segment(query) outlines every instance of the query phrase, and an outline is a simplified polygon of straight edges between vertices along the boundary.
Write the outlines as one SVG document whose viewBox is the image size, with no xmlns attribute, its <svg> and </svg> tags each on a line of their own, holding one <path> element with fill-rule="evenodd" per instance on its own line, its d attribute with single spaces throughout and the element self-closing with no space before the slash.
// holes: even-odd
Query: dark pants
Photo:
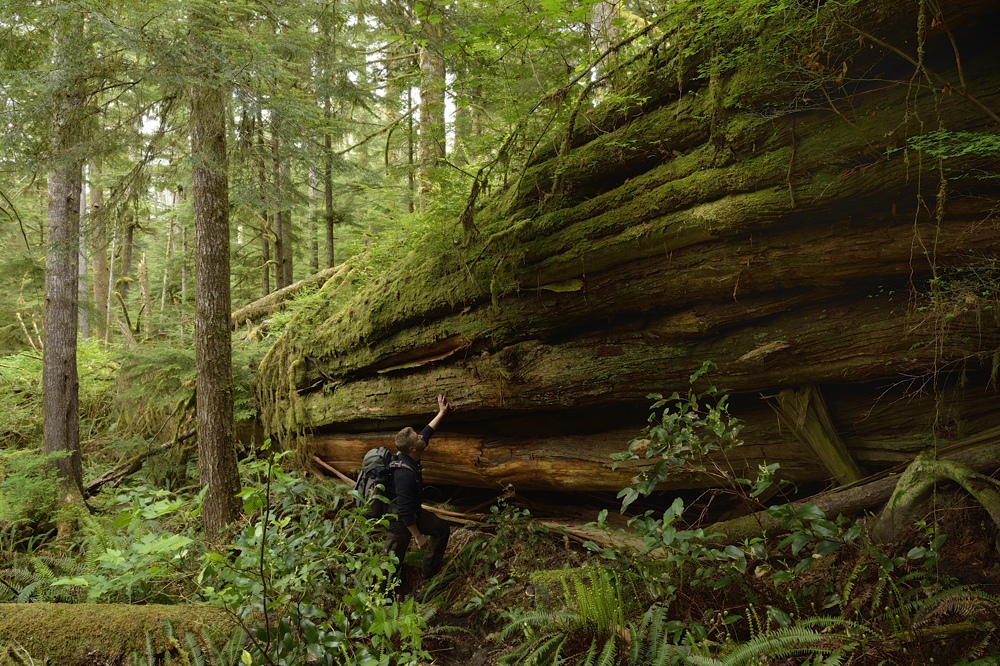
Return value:
<svg viewBox="0 0 1000 666">
<path fill-rule="evenodd" d="M 428 536 L 428 544 L 424 551 L 422 570 L 422 578 L 426 579 L 436 574 L 441 568 L 448 542 L 449 534 L 449 528 L 447 524 L 432 513 L 421 509 L 417 514 L 416 525 L 421 533 Z M 394 551 L 399 561 L 399 575 L 401 583 L 405 583 L 402 577 L 402 564 L 412 538 L 409 529 L 396 519 L 390 522 L 384 549 L 386 553 Z"/>
</svg>

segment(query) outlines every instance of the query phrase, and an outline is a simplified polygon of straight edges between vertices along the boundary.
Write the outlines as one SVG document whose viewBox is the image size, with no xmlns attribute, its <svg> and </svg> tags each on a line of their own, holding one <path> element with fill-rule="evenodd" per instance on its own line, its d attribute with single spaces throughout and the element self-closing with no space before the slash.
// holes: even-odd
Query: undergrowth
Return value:
<svg viewBox="0 0 1000 666">
<path fill-rule="evenodd" d="M 654 399 L 649 425 L 619 458 L 655 460 L 621 495 L 623 509 L 654 500 L 662 507 L 632 514 L 625 535 L 609 528 L 607 510 L 597 514 L 593 527 L 607 531 L 600 545 L 541 524 L 511 489 L 499 497 L 483 518 L 454 530 L 444 570 L 410 590 L 391 589 L 397 567 L 416 567 L 383 554 L 384 521 L 370 522 L 360 515 L 348 488 L 286 470 L 287 456 L 262 445 L 240 462 L 244 516 L 223 549 L 208 548 L 200 533 L 197 485 L 157 486 L 144 474 L 91 498 L 92 510 L 59 517 L 47 462 L 24 447 L 6 448 L 3 459 L 4 560 L 0 566 L 0 601 L 14 603 L 210 604 L 224 609 L 238 630 L 222 639 L 170 638 L 168 628 L 148 635 L 145 646 L 133 646 L 134 663 L 185 663 L 300 664 L 465 664 L 475 656 L 479 664 L 611 664 L 924 663 L 984 659 L 1000 650 L 996 634 L 1000 597 L 950 577 L 951 535 L 933 518 L 916 525 L 917 540 L 898 553 L 871 540 L 865 521 L 826 515 L 814 505 L 772 505 L 768 511 L 781 525 L 781 535 L 728 544 L 722 535 L 688 516 L 701 514 L 678 498 L 667 500 L 655 492 L 663 478 L 686 469 L 712 475 L 711 457 L 739 445 L 742 424 L 728 413 L 725 391 L 705 385 L 710 363 L 691 376 L 692 389 Z M 729 491 L 759 505 L 780 477 L 779 467 L 764 464 L 757 479 L 736 479 Z M 78 526 L 68 539 L 54 540 L 52 524 L 71 519 Z"/>
</svg>

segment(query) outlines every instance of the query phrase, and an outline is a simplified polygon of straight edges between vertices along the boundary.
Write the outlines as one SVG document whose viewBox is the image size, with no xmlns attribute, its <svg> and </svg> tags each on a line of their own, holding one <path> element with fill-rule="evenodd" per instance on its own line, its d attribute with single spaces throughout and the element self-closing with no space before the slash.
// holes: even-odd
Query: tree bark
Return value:
<svg viewBox="0 0 1000 666">
<path fill-rule="evenodd" d="M 268 184 L 263 120 L 261 114 L 258 110 L 254 124 L 254 130 L 256 137 L 256 149 L 253 160 L 256 173 L 261 206 L 259 214 L 259 230 L 261 246 L 261 298 L 265 297 L 272 292 L 270 279 L 271 263 L 270 249 L 272 233 L 268 201 L 269 182 Z"/>
<path fill-rule="evenodd" d="M 80 203 L 84 157 L 81 146 L 83 115 L 86 99 L 83 89 L 83 74 L 79 70 L 82 61 L 84 29 L 83 15 L 74 11 L 67 13 L 57 21 L 54 37 L 54 76 L 59 79 L 53 87 L 57 92 L 54 99 L 50 129 L 50 166 L 48 174 L 48 213 L 46 259 L 46 284 L 43 375 L 44 449 L 46 454 L 62 453 L 66 455 L 54 461 L 70 493 L 82 493 L 82 473 L 79 435 L 77 351 Z"/>
<path fill-rule="evenodd" d="M 278 132 L 278 120 L 272 117 L 271 136 L 272 214 L 271 226 L 273 235 L 273 260 L 276 290 L 289 285 L 284 283 L 284 274 L 285 234 L 283 228 L 282 204 L 281 199 L 283 195 L 281 163 Z"/>
<path fill-rule="evenodd" d="M 892 471 L 863 479 L 856 483 L 795 502 L 791 506 L 797 507 L 807 503 L 817 505 L 830 519 L 840 515 L 851 516 L 883 507 L 896 492 L 908 490 L 909 486 L 899 489 L 900 482 L 913 474 L 913 468 L 927 464 L 922 455 L 917 455 L 916 460 L 897 467 Z M 998 441 L 1000 430 L 994 429 L 985 437 L 980 436 L 945 447 L 938 454 L 941 460 L 964 466 L 977 472 L 993 474 L 1000 468 L 1000 447 Z M 786 532 L 780 521 L 771 516 L 766 510 L 713 524 L 705 531 L 725 533 L 724 541 L 728 543 L 740 543 L 745 540 L 763 535 L 774 536 Z M 894 516 L 884 513 L 877 522 L 876 530 L 886 530 L 878 536 L 889 538 L 895 533 L 881 524 L 894 522 Z"/>
<path fill-rule="evenodd" d="M 335 218 L 333 202 L 333 138 L 331 133 L 332 115 L 332 99 L 328 88 L 321 94 L 324 120 L 326 127 L 323 136 L 323 184 L 325 248 L 325 268 L 335 267 L 334 224 Z M 320 30 L 322 37 L 322 47 L 320 58 L 323 78 L 326 86 L 332 88 L 335 83 L 333 79 L 335 71 L 333 65 L 337 44 L 334 32 L 338 17 L 336 0 L 324 3 L 320 23 Z"/>
<path fill-rule="evenodd" d="M 440 11 L 433 3 L 427 2 L 425 6 L 426 15 L 420 19 L 420 29 L 422 40 L 419 52 L 420 78 L 420 128 L 418 185 L 418 200 L 421 211 L 426 207 L 426 196 L 432 184 L 432 172 L 446 156 L 445 111 L 445 62 L 442 54 L 443 28 Z"/>
<path fill-rule="evenodd" d="M 79 237 L 77 246 L 78 250 L 78 289 L 79 293 L 77 298 L 79 323 L 78 324 L 78 335 L 85 338 L 90 337 L 90 325 L 89 308 L 80 306 L 88 304 L 88 291 L 87 240 L 88 234 L 87 185 L 84 173 L 85 167 L 81 165 L 81 191 L 79 201 Z"/>
<path fill-rule="evenodd" d="M 324 168 L 323 177 L 324 209 L 325 257 L 325 264 L 328 269 L 335 266 L 335 240 L 334 229 L 335 215 L 333 203 L 333 162 L 332 137 L 327 132 L 324 136 Z M 329 100 L 325 100 L 324 113 L 326 118 L 330 119 L 330 105 Z"/>
<path fill-rule="evenodd" d="M 91 251 L 92 281 L 92 299 L 95 315 L 92 325 L 92 331 L 95 338 L 103 340 L 105 336 L 108 306 L 110 273 L 108 259 L 108 239 L 106 217 L 104 209 L 104 192 L 99 183 L 94 183 L 91 188 L 91 201 L 89 221 L 88 225 Z M 98 180 L 102 173 L 101 160 L 95 160 L 91 173 Z"/>
<path fill-rule="evenodd" d="M 501 489 L 510 483 L 518 490 L 617 491 L 631 484 L 633 477 L 655 461 L 633 461 L 615 469 L 611 455 L 627 450 L 630 441 L 641 436 L 641 424 L 648 411 L 644 407 L 615 411 L 605 409 L 548 411 L 530 417 L 519 409 L 478 416 L 477 423 L 463 423 L 462 409 L 456 408 L 424 454 L 424 477 L 429 484 Z M 842 384 L 827 395 L 831 419 L 858 463 L 871 472 L 889 470 L 909 462 L 927 446 L 927 436 L 938 409 L 949 414 L 945 428 L 954 433 L 938 443 L 942 449 L 984 451 L 983 445 L 1000 437 L 1000 427 L 992 427 L 995 398 L 978 390 L 956 391 L 940 397 L 908 395 L 910 388 Z M 743 423 L 742 445 L 703 460 L 705 472 L 680 471 L 656 487 L 661 491 L 714 487 L 736 488 L 736 479 L 756 479 L 759 464 L 779 463 L 778 477 L 801 485 L 827 481 L 833 477 L 787 427 L 781 424 L 765 402 L 750 396 L 736 396 L 729 411 Z M 377 421 L 385 424 L 374 432 L 344 432 L 321 430 L 310 437 L 310 447 L 325 463 L 352 475 L 367 449 L 378 446 L 392 447 L 394 434 L 405 425 L 420 426 L 418 415 Z M 374 419 L 370 397 L 356 410 L 359 417 Z M 575 432 L 567 434 L 564 424 L 572 421 Z M 963 423 L 967 433 L 956 430 Z"/>
<path fill-rule="evenodd" d="M 226 95 L 219 83 L 210 81 L 206 75 L 219 72 L 199 72 L 203 75 L 191 85 L 191 116 L 192 184 L 196 239 L 196 378 L 199 467 L 202 487 L 206 488 L 202 512 L 205 531 L 212 538 L 219 536 L 239 515 L 241 508 L 237 495 L 241 488 L 236 462 L 233 411 L 233 388 L 229 323 L 230 308 L 229 213 L 226 138 Z M 212 40 L 218 38 L 219 18 L 206 8 L 193 11 L 191 39 L 193 55 L 200 62 L 214 62 L 216 46 Z"/>
</svg>

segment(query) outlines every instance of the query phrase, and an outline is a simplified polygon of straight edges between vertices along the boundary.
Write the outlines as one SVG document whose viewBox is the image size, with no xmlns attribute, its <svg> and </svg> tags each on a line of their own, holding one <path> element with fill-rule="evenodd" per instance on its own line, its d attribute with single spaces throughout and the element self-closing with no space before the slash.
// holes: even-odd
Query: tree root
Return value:
<svg viewBox="0 0 1000 666">
<path fill-rule="evenodd" d="M 965 489 L 983 504 L 995 522 L 1000 526 L 1000 493 L 997 489 L 997 482 L 981 473 L 992 472 L 1000 466 L 1000 447 L 996 444 L 1000 436 L 1000 429 L 991 429 L 939 450 L 936 460 L 923 453 L 908 465 L 874 475 L 848 486 L 837 488 L 791 504 L 796 507 L 807 503 L 816 505 L 830 518 L 842 514 L 849 516 L 885 507 L 880 516 L 884 536 L 899 535 L 899 526 L 910 526 L 920 514 L 916 504 L 904 502 L 904 498 L 915 498 L 915 492 L 899 494 L 904 489 L 918 490 L 914 482 L 903 480 L 909 474 L 914 477 L 919 469 L 942 472 L 936 479 L 954 481 L 945 472 L 954 474 L 957 479 L 966 479 Z M 738 543 L 761 535 L 774 536 L 787 532 L 779 520 L 771 516 L 764 510 L 734 519 L 719 522 L 707 527 L 706 531 L 724 533 L 724 543 Z M 904 516 L 901 509 L 911 505 L 913 512 Z M 929 493 L 934 481 L 924 488 Z M 896 540 L 888 537 L 887 543 Z M 927 468 L 927 462 L 935 463 Z"/>
<path fill-rule="evenodd" d="M 973 496 L 988 512 L 996 525 L 1000 526 L 1000 482 L 977 472 L 961 462 L 936 459 L 931 452 L 924 452 L 917 456 L 900 477 L 888 502 L 880 514 L 874 526 L 873 535 L 876 540 L 890 544 L 900 543 L 907 532 L 926 510 L 926 504 L 938 484 L 942 482 L 953 482 Z"/>
</svg>

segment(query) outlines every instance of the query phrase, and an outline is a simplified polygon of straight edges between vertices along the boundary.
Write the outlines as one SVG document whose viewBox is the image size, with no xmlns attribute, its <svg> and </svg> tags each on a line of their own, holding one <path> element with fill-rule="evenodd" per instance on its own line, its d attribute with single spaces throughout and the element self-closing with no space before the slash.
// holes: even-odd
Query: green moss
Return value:
<svg viewBox="0 0 1000 666">
<path fill-rule="evenodd" d="M 172 648 L 163 623 L 168 620 L 176 637 L 183 646 L 186 634 L 193 633 L 198 643 L 204 646 L 202 632 L 206 632 L 215 644 L 222 645 L 239 627 L 224 609 L 211 606 L 195 606 L 72 604 L 33 603 L 29 604 L 0 604 L 0 645 L 17 646 L 27 651 L 38 664 L 42 662 L 64 666 L 81 666 L 99 663 L 111 666 L 129 664 L 129 657 L 133 652 L 145 654 L 147 634 L 157 654 L 163 654 Z"/>
<path fill-rule="evenodd" d="M 387 358 L 433 348 L 436 342 L 459 335 L 469 344 L 469 360 L 534 334 L 524 326 L 539 325 L 518 297 L 551 284 L 580 283 L 586 296 L 586 276 L 642 259 L 708 242 L 727 242 L 776 227 L 823 222 L 815 212 L 853 189 L 898 188 L 899 167 L 843 170 L 883 157 L 876 142 L 899 126 L 899 113 L 866 115 L 865 132 L 874 139 L 858 139 L 859 128 L 830 110 L 814 86 L 835 80 L 858 40 L 834 15 L 875 25 L 901 8 L 903 1 L 886 3 L 877 17 L 851 2 L 817 8 L 719 0 L 703 5 L 678 7 L 678 24 L 662 28 L 680 48 L 651 58 L 648 71 L 636 73 L 635 86 L 659 85 L 660 90 L 626 95 L 629 105 L 597 110 L 580 119 L 567 155 L 543 150 L 514 185 L 485 204 L 476 221 L 481 233 L 474 239 L 459 238 L 458 225 L 431 233 L 414 251 L 352 292 L 328 283 L 312 304 L 298 313 L 261 365 L 261 392 L 266 427 L 289 438 L 353 410 L 369 409 L 372 416 L 401 403 L 408 390 L 393 384 L 391 400 L 379 393 L 382 381 L 369 379 Z M 913 107 L 905 87 L 884 94 L 892 109 Z M 795 111 L 794 119 L 775 117 L 777 108 Z M 788 84 L 775 100 L 774 81 Z M 472 359 L 473 373 L 489 364 Z M 677 87 L 663 88 L 676 75 Z M 814 52 L 825 48 L 822 63 Z"/>
</svg>

